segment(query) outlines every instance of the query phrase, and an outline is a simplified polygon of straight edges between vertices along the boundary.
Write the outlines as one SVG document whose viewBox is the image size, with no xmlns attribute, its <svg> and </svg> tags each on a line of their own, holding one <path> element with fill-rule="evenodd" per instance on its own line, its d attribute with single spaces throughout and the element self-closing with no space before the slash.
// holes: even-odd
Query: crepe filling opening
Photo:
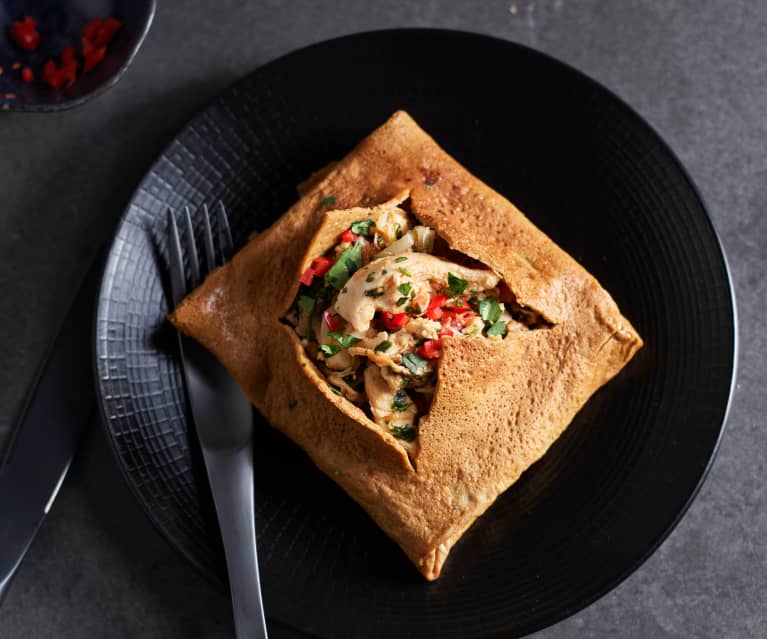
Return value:
<svg viewBox="0 0 767 639">
<path fill-rule="evenodd" d="M 301 276 L 299 292 L 285 320 L 294 328 L 309 356 L 314 359 L 332 391 L 360 407 L 370 419 L 395 437 L 408 449 L 414 445 L 420 419 L 428 413 L 436 385 L 437 369 L 444 339 L 475 339 L 502 340 L 512 332 L 549 326 L 538 312 L 520 305 L 501 277 L 484 264 L 450 248 L 433 229 L 419 224 L 409 211 L 407 203 L 371 210 L 371 217 L 354 221 L 340 236 L 336 244 L 323 255 L 315 258 Z"/>
</svg>

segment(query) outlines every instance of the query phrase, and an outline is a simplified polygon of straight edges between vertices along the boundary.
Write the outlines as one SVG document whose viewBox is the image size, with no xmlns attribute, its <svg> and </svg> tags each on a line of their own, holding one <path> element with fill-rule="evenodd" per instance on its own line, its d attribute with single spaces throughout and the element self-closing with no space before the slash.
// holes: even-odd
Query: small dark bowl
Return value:
<svg viewBox="0 0 767 639">
<path fill-rule="evenodd" d="M 0 67 L 4 68 L 0 80 L 0 110 L 49 112 L 67 109 L 77 106 L 102 93 L 117 83 L 138 51 L 151 24 L 157 0 L 0 0 Z M 94 17 L 114 17 L 122 21 L 123 27 L 109 46 L 104 60 L 87 74 L 78 75 L 77 81 L 70 87 L 59 90 L 53 90 L 38 79 L 44 62 L 51 58 L 57 59 L 62 49 L 70 43 L 80 49 L 80 39 L 84 25 Z M 37 50 L 30 52 L 23 51 L 10 39 L 9 30 L 11 23 L 29 16 L 37 20 L 37 29 L 41 36 L 41 43 Z M 20 70 L 12 70 L 12 64 L 17 61 L 33 70 L 36 78 L 33 83 L 23 83 Z"/>
</svg>

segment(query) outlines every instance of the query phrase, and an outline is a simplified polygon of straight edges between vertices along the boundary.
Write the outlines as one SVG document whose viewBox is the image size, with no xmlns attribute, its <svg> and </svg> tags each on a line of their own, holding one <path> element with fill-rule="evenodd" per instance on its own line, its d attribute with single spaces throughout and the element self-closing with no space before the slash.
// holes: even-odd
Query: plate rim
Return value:
<svg viewBox="0 0 767 639">
<path fill-rule="evenodd" d="M 108 280 L 113 276 L 114 248 L 118 241 L 117 234 L 125 223 L 132 206 L 144 183 L 160 160 L 164 157 L 179 137 L 195 122 L 228 95 L 247 83 L 255 74 L 291 58 L 332 43 L 383 34 L 418 33 L 428 36 L 448 34 L 452 36 L 491 41 L 543 59 L 578 77 L 611 98 L 615 104 L 645 127 L 697 199 L 704 217 L 713 235 L 724 272 L 729 293 L 729 306 L 733 347 L 729 363 L 729 384 L 716 440 L 704 468 L 686 500 L 673 519 L 640 557 L 591 595 L 584 597 L 577 604 L 553 614 L 545 621 L 531 624 L 523 629 L 521 636 L 525 636 L 557 624 L 591 605 L 615 589 L 642 566 L 651 557 L 678 526 L 699 494 L 716 460 L 728 422 L 733 401 L 739 358 L 739 332 L 737 302 L 730 265 L 720 232 L 703 195 L 678 155 L 655 127 L 620 95 L 595 78 L 553 55 L 522 43 L 493 35 L 467 30 L 430 27 L 397 27 L 353 32 L 311 43 L 289 51 L 256 66 L 212 96 L 205 104 L 180 126 L 150 164 L 132 192 L 122 213 L 112 229 L 100 280 L 93 318 L 93 363 L 99 415 L 121 474 L 144 513 L 163 539 L 193 567 L 203 578 L 224 592 L 228 592 L 228 585 L 209 571 L 194 557 L 175 542 L 172 536 L 156 518 L 148 503 L 143 499 L 123 465 L 107 414 L 103 398 L 102 378 L 99 367 L 99 341 L 97 332 L 103 306 L 107 299 L 105 293 Z M 508 637 L 506 633 L 492 633 L 485 636 L 489 639 Z M 279 619 L 269 620 L 283 626 L 287 623 Z M 300 629 L 308 638 L 318 636 Z"/>
</svg>

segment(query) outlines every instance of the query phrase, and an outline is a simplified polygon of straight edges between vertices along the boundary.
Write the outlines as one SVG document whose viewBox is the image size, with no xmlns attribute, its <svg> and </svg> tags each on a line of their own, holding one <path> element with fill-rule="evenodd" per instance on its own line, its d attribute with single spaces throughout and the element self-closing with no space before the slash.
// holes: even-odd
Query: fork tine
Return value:
<svg viewBox="0 0 767 639">
<path fill-rule="evenodd" d="M 219 204 L 217 214 L 219 233 L 222 238 L 222 250 L 224 261 L 231 259 L 234 251 L 233 241 L 226 211 L 223 201 L 219 201 Z"/>
<path fill-rule="evenodd" d="M 207 204 L 203 204 L 203 242 L 205 251 L 207 271 L 209 272 L 213 271 L 216 267 L 215 252 L 208 208 Z"/>
<path fill-rule="evenodd" d="M 167 216 L 169 231 L 169 263 L 171 290 L 171 294 L 174 307 L 184 298 L 186 291 L 186 287 L 181 246 L 177 224 L 172 210 L 168 207 Z"/>
<path fill-rule="evenodd" d="M 200 282 L 199 258 L 198 257 L 190 211 L 188 206 L 184 206 L 184 212 L 185 224 L 186 246 L 188 253 L 190 269 L 192 277 L 192 287 L 196 287 Z"/>
</svg>

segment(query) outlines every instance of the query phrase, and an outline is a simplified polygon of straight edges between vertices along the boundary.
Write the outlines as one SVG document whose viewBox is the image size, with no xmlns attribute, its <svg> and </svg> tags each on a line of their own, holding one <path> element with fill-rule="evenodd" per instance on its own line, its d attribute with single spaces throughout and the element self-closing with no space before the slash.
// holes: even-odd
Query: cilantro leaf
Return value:
<svg viewBox="0 0 767 639">
<path fill-rule="evenodd" d="M 468 281 L 460 278 L 448 272 L 447 276 L 448 284 L 449 288 L 454 294 L 459 295 L 463 293 L 468 285 Z"/>
<path fill-rule="evenodd" d="M 403 267 L 399 267 L 398 270 L 401 274 L 410 277 L 412 277 L 411 273 L 405 268 Z"/>
<path fill-rule="evenodd" d="M 401 284 L 396 289 L 404 296 L 408 296 L 412 289 L 412 285 L 408 282 Z"/>
<path fill-rule="evenodd" d="M 403 412 L 412 405 L 407 394 L 404 390 L 400 389 L 395 392 L 392 402 L 391 407 L 393 411 L 398 412 Z"/>
<path fill-rule="evenodd" d="M 366 297 L 377 298 L 383 296 L 384 292 L 382 288 L 379 287 L 375 288 L 367 289 L 363 292 Z"/>
<path fill-rule="evenodd" d="M 375 347 L 374 351 L 377 352 L 385 352 L 392 346 L 392 342 L 388 340 L 383 340 Z"/>
<path fill-rule="evenodd" d="M 362 265 L 362 244 L 358 241 L 344 249 L 344 250 L 325 275 L 325 282 L 337 290 L 341 290 L 348 280 Z"/>
<path fill-rule="evenodd" d="M 412 426 L 408 425 L 395 425 L 390 427 L 393 435 L 396 439 L 400 439 L 405 441 L 410 442 L 414 441 L 416 437 L 416 430 Z"/>
<path fill-rule="evenodd" d="M 342 346 L 345 348 L 348 348 L 360 342 L 362 339 L 351 335 L 345 335 L 339 332 L 334 331 L 327 333 L 329 337 L 335 340 Z"/>
<path fill-rule="evenodd" d="M 322 208 L 336 203 L 336 197 L 334 196 L 329 196 L 321 201 L 319 206 Z"/>
<path fill-rule="evenodd" d="M 506 322 L 502 321 L 496 321 L 491 327 L 487 329 L 487 336 L 500 335 L 505 335 L 506 331 Z"/>
<path fill-rule="evenodd" d="M 329 345 L 323 344 L 319 346 L 319 349 L 325 357 L 330 357 L 336 354 L 340 351 L 340 346 L 336 345 Z"/>
<path fill-rule="evenodd" d="M 409 298 L 404 296 L 397 299 L 396 304 L 399 307 L 407 303 Z"/>
<path fill-rule="evenodd" d="M 405 256 L 401 256 L 395 259 L 396 264 L 397 263 L 400 263 L 406 261 L 408 258 Z"/>
<path fill-rule="evenodd" d="M 414 353 L 409 352 L 402 355 L 402 363 L 413 375 L 418 376 L 423 375 L 427 369 L 428 360 L 425 359 Z"/>
<path fill-rule="evenodd" d="M 367 282 L 372 282 L 375 278 L 375 274 L 371 272 L 372 273 L 368 274 L 365 280 Z"/>
<path fill-rule="evenodd" d="M 488 297 L 479 301 L 478 307 L 481 318 L 486 322 L 490 324 L 495 324 L 499 319 L 502 313 L 498 300 L 492 297 Z"/>
<path fill-rule="evenodd" d="M 332 392 L 338 395 L 343 397 L 344 396 L 340 388 L 329 383 L 328 382 L 328 386 Z"/>
<path fill-rule="evenodd" d="M 358 235 L 368 236 L 372 235 L 371 228 L 375 226 L 374 220 L 370 219 L 366 219 L 353 222 L 350 227 L 352 232 Z"/>
</svg>

